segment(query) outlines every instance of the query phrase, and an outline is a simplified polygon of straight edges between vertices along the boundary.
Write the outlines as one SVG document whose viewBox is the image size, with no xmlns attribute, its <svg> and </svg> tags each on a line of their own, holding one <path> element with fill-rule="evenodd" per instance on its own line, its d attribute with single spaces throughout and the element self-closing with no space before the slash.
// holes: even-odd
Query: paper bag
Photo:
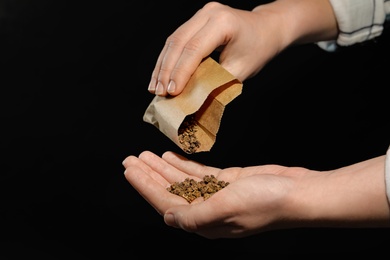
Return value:
<svg viewBox="0 0 390 260">
<path fill-rule="evenodd" d="M 155 126 L 164 134 L 180 147 L 183 151 L 189 154 L 206 151 L 210 151 L 216 140 L 216 136 L 219 129 L 225 106 L 240 94 L 242 90 L 242 83 L 226 70 L 218 63 L 210 57 L 204 59 L 191 77 L 182 93 L 176 96 L 155 96 L 147 108 L 143 117 L 144 121 Z"/>
</svg>

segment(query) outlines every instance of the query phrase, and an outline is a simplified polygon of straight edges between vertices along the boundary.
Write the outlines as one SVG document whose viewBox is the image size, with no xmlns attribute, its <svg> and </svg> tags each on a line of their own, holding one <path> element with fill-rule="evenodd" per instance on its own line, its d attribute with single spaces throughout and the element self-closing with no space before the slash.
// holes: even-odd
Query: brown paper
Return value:
<svg viewBox="0 0 390 260">
<path fill-rule="evenodd" d="M 144 115 L 143 120 L 155 126 L 181 148 L 185 153 L 192 153 L 206 151 L 210 151 L 216 140 L 216 136 L 219 129 L 222 116 L 226 105 L 242 93 L 242 83 L 220 65 L 216 61 L 209 57 L 202 61 L 188 82 L 182 93 L 176 96 L 165 96 L 167 97 L 155 96 L 147 108 Z M 190 128 L 196 131 L 189 131 Z M 189 138 L 193 139 L 187 140 Z"/>
</svg>

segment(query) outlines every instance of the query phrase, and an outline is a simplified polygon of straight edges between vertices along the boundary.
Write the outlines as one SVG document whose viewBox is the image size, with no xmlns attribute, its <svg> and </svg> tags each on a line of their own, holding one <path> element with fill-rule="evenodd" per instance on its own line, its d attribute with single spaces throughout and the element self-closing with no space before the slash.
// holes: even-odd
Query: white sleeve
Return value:
<svg viewBox="0 0 390 260">
<path fill-rule="evenodd" d="M 389 147 L 386 154 L 385 167 L 385 178 L 386 190 L 387 198 L 390 205 L 390 147 Z"/>
<path fill-rule="evenodd" d="M 372 39 L 381 35 L 384 27 L 383 26 L 386 20 L 390 18 L 390 0 L 329 0 L 333 8 L 336 18 L 338 24 L 339 32 L 338 38 L 334 41 L 327 41 L 316 43 L 322 48 L 328 51 L 334 51 L 339 46 L 347 46 L 366 41 Z"/>
</svg>

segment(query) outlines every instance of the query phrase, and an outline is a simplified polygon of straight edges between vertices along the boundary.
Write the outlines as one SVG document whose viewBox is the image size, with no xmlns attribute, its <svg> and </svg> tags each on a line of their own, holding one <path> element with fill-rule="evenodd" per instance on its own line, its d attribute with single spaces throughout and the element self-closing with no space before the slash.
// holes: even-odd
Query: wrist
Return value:
<svg viewBox="0 0 390 260">
<path fill-rule="evenodd" d="M 278 25 L 277 29 L 279 32 L 284 47 L 297 43 L 305 43 L 331 40 L 336 39 L 338 32 L 337 21 L 331 5 L 328 0 L 278 0 L 268 4 L 257 6 L 252 12 L 268 12 L 272 17 L 273 22 Z"/>
<path fill-rule="evenodd" d="M 291 201 L 295 204 L 292 212 L 295 220 L 303 223 L 307 226 L 342 227 L 376 227 L 389 226 L 390 213 L 385 191 L 384 174 L 384 156 L 382 156 L 332 171 L 317 172 L 308 178 L 303 178 L 297 182 L 297 188 L 291 198 Z"/>
</svg>

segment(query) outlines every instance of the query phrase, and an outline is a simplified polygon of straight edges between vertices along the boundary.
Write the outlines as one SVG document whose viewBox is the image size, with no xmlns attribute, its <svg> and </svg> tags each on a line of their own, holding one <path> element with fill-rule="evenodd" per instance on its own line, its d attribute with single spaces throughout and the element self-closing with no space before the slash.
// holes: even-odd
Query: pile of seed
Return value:
<svg viewBox="0 0 390 260">
<path fill-rule="evenodd" d="M 198 125 L 196 120 L 195 119 L 194 115 L 190 115 L 185 118 L 185 119 L 181 125 L 178 130 L 178 136 L 180 145 L 181 143 L 182 150 L 188 154 L 191 154 L 196 152 L 196 151 L 200 146 L 201 145 L 196 136 L 197 129 Z"/>
<path fill-rule="evenodd" d="M 194 200 L 199 197 L 203 197 L 205 200 L 209 198 L 218 191 L 222 189 L 227 186 L 229 182 L 220 181 L 213 175 L 206 175 L 202 180 L 198 182 L 193 179 L 187 178 L 182 182 L 176 182 L 170 185 L 171 186 L 166 189 L 170 192 L 186 199 L 190 204 Z"/>
</svg>

